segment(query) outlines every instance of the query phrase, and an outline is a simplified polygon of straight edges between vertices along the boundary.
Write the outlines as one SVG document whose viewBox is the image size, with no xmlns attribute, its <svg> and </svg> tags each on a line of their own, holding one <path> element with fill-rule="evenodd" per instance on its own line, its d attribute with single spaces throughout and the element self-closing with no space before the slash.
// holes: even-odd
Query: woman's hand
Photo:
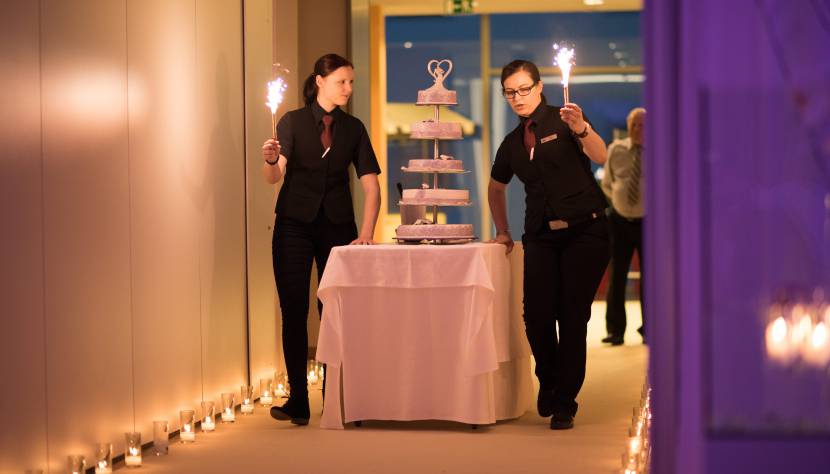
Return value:
<svg viewBox="0 0 830 474">
<path fill-rule="evenodd" d="M 560 117 L 569 127 L 571 131 L 577 134 L 583 133 L 586 129 L 587 123 L 584 121 L 582 109 L 577 104 L 568 102 L 560 110 Z"/>
<path fill-rule="evenodd" d="M 271 163 L 275 163 L 279 159 L 281 148 L 278 141 L 272 138 L 265 141 L 262 148 L 263 156 L 264 160 Z"/>
<path fill-rule="evenodd" d="M 509 232 L 502 232 L 497 234 L 496 238 L 489 241 L 489 243 L 496 243 L 505 245 L 506 249 L 505 254 L 509 255 L 513 249 L 514 245 L 514 242 Z"/>
<path fill-rule="evenodd" d="M 351 242 L 350 245 L 374 245 L 376 244 L 372 238 L 372 236 L 359 236 L 359 237 Z"/>
</svg>

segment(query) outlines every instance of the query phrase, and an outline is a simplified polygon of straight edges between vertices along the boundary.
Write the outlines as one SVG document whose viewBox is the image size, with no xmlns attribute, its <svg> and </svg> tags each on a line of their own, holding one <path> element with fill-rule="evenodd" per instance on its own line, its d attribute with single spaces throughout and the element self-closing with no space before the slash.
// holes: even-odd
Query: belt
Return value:
<svg viewBox="0 0 830 474">
<path fill-rule="evenodd" d="M 551 230 L 560 230 L 591 221 L 596 219 L 604 215 L 603 211 L 595 211 L 589 214 L 574 217 L 566 219 L 554 220 L 548 222 L 548 225 Z"/>
</svg>

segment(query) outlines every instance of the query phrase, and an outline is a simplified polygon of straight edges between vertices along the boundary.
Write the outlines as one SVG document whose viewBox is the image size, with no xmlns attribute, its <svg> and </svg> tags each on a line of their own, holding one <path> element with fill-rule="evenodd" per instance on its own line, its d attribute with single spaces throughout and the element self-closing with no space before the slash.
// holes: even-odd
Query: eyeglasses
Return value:
<svg viewBox="0 0 830 474">
<path fill-rule="evenodd" d="M 513 99 L 517 94 L 520 96 L 525 96 L 529 95 L 532 89 L 537 85 L 535 84 L 527 87 L 521 87 L 517 90 L 509 89 L 503 89 L 502 93 L 505 98 L 509 100 Z"/>
</svg>

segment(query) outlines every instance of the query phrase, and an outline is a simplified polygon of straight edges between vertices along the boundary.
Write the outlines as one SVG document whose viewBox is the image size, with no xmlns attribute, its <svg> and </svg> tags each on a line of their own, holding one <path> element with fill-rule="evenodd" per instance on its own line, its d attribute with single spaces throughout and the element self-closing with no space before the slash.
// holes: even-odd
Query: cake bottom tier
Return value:
<svg viewBox="0 0 830 474">
<path fill-rule="evenodd" d="M 401 225 L 396 228 L 396 239 L 418 240 L 447 239 L 473 239 L 473 224 L 416 224 L 414 225 Z"/>
</svg>

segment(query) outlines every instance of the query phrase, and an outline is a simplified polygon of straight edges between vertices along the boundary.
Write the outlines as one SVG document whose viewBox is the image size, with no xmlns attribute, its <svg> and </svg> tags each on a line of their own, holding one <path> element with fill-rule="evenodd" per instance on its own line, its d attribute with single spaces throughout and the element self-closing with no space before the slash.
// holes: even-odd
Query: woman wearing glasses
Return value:
<svg viewBox="0 0 830 474">
<path fill-rule="evenodd" d="M 516 60 L 503 67 L 501 78 L 503 95 L 519 119 L 519 125 L 505 137 L 496 154 L 488 190 L 488 201 L 497 231 L 496 242 L 506 245 L 509 254 L 514 244 L 507 224 L 506 187 L 514 174 L 523 182 L 527 194 L 523 242 L 524 250 L 524 317 L 527 335 L 536 363 L 535 371 L 540 383 L 537 405 L 540 416 L 551 416 L 550 429 L 570 429 L 577 410 L 576 398 L 584 381 L 586 361 L 586 334 L 593 298 L 609 260 L 608 230 L 604 210 L 607 205 L 602 192 L 592 175 L 590 161 L 603 165 L 607 158 L 605 142 L 592 129 L 579 106 L 572 102 L 560 107 L 547 105 L 538 68 L 530 61 Z"/>
</svg>

